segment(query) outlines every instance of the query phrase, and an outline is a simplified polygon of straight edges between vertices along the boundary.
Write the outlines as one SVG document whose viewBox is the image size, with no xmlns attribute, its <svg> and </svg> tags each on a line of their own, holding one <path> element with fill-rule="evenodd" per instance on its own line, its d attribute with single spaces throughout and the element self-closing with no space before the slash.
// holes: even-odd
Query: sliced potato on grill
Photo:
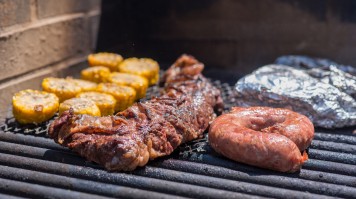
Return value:
<svg viewBox="0 0 356 199">
<path fill-rule="evenodd" d="M 128 58 L 121 62 L 119 66 L 119 72 L 128 73 L 138 75 L 145 77 L 148 81 L 149 85 L 153 85 L 157 83 L 159 79 L 159 64 L 155 61 L 153 59 L 147 58 Z"/>
<path fill-rule="evenodd" d="M 95 102 L 89 99 L 81 98 L 72 98 L 67 100 L 66 100 L 59 105 L 59 114 L 61 115 L 63 112 L 72 108 L 74 112 L 74 114 L 85 114 L 95 116 L 101 116 L 101 114 L 100 110 L 96 104 L 95 103 Z"/>
<path fill-rule="evenodd" d="M 98 83 L 104 82 L 107 77 L 108 77 L 110 73 L 110 69 L 106 67 L 102 66 L 94 66 L 82 70 L 81 73 L 81 77 L 82 79 Z"/>
<path fill-rule="evenodd" d="M 120 85 L 127 86 L 134 88 L 136 91 L 136 99 L 140 99 L 144 97 L 145 97 L 148 85 L 148 83 L 147 79 L 141 76 L 132 74 L 124 73 L 113 72 L 108 76 L 107 81 L 113 83 Z"/>
<path fill-rule="evenodd" d="M 77 95 L 78 98 L 83 98 L 92 100 L 97 105 L 100 110 L 101 114 L 101 116 L 113 115 L 115 111 L 116 101 L 116 100 L 113 96 L 109 94 L 91 91 L 92 92 L 84 92 Z"/>
<path fill-rule="evenodd" d="M 96 90 L 97 84 L 93 82 L 85 80 L 78 79 L 68 78 L 67 79 L 68 81 L 72 81 L 73 82 L 83 90 L 81 91 L 92 91 Z"/>
<path fill-rule="evenodd" d="M 81 87 L 72 81 L 68 81 L 67 79 L 50 77 L 49 78 L 45 78 L 42 82 L 42 87 L 44 91 L 48 92 L 53 93 L 58 97 L 60 102 L 63 102 L 64 100 L 72 98 L 82 91 Z"/>
<path fill-rule="evenodd" d="M 49 119 L 54 116 L 54 114 L 58 111 L 59 103 L 59 99 L 55 94 L 42 91 L 27 89 L 28 90 L 23 90 L 19 92 L 14 95 L 12 100 L 13 108 L 13 114 L 15 118 L 18 122 L 23 124 L 36 123 L 40 123 L 45 121 Z"/>
<path fill-rule="evenodd" d="M 112 71 L 117 71 L 118 69 L 118 65 L 123 61 L 123 57 L 122 56 L 118 54 L 105 52 L 100 52 L 102 53 L 90 54 L 88 57 L 88 61 L 91 66 L 103 66 L 107 67 Z"/>
<path fill-rule="evenodd" d="M 97 91 L 100 92 L 106 93 L 112 95 L 116 100 L 115 111 L 120 111 L 124 110 L 133 104 L 136 98 L 136 91 L 132 88 L 131 87 L 118 85 L 114 83 L 100 83 L 97 88 Z"/>
</svg>

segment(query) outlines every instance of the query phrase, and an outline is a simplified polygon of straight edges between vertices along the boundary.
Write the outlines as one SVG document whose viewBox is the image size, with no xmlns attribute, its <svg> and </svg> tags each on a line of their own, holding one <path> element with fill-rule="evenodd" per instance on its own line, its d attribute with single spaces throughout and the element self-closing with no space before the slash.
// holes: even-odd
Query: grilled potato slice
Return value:
<svg viewBox="0 0 356 199">
<path fill-rule="evenodd" d="M 83 98 L 92 100 L 97 105 L 100 110 L 101 114 L 101 116 L 113 115 L 115 111 L 116 101 L 116 100 L 113 96 L 109 94 L 92 91 L 90 92 L 83 92 L 77 95 L 78 98 Z"/>
<path fill-rule="evenodd" d="M 110 69 L 106 67 L 102 66 L 94 66 L 82 70 L 81 73 L 81 79 L 82 79 L 98 83 L 104 82 L 107 77 L 108 77 L 110 73 Z"/>
<path fill-rule="evenodd" d="M 132 88 L 131 87 L 118 85 L 114 83 L 100 83 L 97 88 L 97 91 L 100 92 L 106 93 L 112 95 L 116 100 L 115 111 L 120 111 L 124 110 L 133 104 L 136 98 L 136 91 Z"/>
<path fill-rule="evenodd" d="M 82 91 L 81 87 L 72 81 L 69 81 L 65 79 L 61 78 L 48 77 L 50 78 L 45 78 L 42 82 L 42 87 L 44 91 L 48 92 L 53 93 L 58 97 L 60 102 L 63 102 L 64 100 L 72 98 Z"/>
<path fill-rule="evenodd" d="M 13 108 L 13 114 L 15 118 L 18 122 L 23 124 L 36 123 L 40 123 L 45 121 L 49 119 L 54 116 L 54 114 L 58 111 L 59 103 L 59 99 L 55 94 L 42 91 L 27 89 L 28 90 L 23 90 L 19 92 L 14 95 L 12 100 Z"/>
<path fill-rule="evenodd" d="M 85 80 L 77 79 L 69 78 L 65 78 L 69 81 L 72 81 L 73 82 L 83 90 L 81 91 L 92 91 L 96 90 L 97 84 L 93 82 Z"/>
<path fill-rule="evenodd" d="M 127 86 L 134 88 L 136 91 L 136 99 L 140 99 L 144 97 L 145 97 L 148 85 L 148 83 L 147 79 L 141 76 L 132 74 L 124 73 L 113 72 L 108 76 L 107 81 L 113 83 L 120 85 Z"/>
<path fill-rule="evenodd" d="M 157 83 L 159 79 L 159 64 L 155 61 L 153 59 L 147 58 L 137 58 L 133 57 L 135 58 L 130 58 L 126 59 L 122 62 L 119 65 L 119 72 L 128 73 L 138 75 L 145 77 L 148 81 L 149 85 L 153 85 Z"/>
<path fill-rule="evenodd" d="M 118 65 L 123 61 L 123 57 L 122 56 L 118 54 L 105 52 L 100 52 L 102 53 L 90 54 L 88 57 L 88 59 L 89 65 L 94 66 L 104 66 L 109 68 L 111 72 L 112 71 L 117 71 L 118 69 Z"/>
<path fill-rule="evenodd" d="M 95 116 L 101 116 L 101 114 L 100 110 L 96 104 L 95 103 L 95 102 L 89 99 L 81 98 L 72 98 L 67 100 L 66 100 L 59 105 L 59 114 L 61 115 L 63 112 L 72 108 L 74 112 L 74 114 L 85 114 Z"/>
</svg>

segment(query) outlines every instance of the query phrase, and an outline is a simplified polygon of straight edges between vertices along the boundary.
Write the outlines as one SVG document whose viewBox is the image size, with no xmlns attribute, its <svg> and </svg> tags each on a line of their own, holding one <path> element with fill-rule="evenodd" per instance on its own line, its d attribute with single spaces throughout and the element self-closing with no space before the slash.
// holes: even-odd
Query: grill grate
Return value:
<svg viewBox="0 0 356 199">
<path fill-rule="evenodd" d="M 80 157 L 71 151 L 56 144 L 46 136 L 46 129 L 49 122 L 36 126 L 31 125 L 19 126 L 9 112 L 8 118 L 0 126 L 0 198 L 19 197 L 46 198 L 111 198 L 115 197 L 134 198 L 257 198 L 265 197 L 282 198 L 326 198 L 333 197 L 356 198 L 356 136 L 352 135 L 352 128 L 338 130 L 338 134 L 334 134 L 331 130 L 317 129 L 314 140 L 309 150 L 309 159 L 299 173 L 291 174 L 286 174 L 265 170 L 231 161 L 216 154 L 208 145 L 206 135 L 202 139 L 196 140 L 182 146 L 168 157 L 158 159 L 149 163 L 146 167 L 138 169 L 132 172 L 120 173 L 106 172 L 103 168 Z M 213 82 L 222 92 L 227 111 L 234 103 L 232 96 L 233 87 L 219 81 Z M 159 87 L 151 87 L 148 92 L 149 97 L 159 94 Z"/>
</svg>

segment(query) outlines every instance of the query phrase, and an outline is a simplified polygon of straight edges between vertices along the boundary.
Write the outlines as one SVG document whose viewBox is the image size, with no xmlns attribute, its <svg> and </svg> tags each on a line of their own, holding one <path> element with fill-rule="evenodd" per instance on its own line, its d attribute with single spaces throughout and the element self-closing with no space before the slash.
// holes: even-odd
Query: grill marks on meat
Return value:
<svg viewBox="0 0 356 199">
<path fill-rule="evenodd" d="M 163 78 L 165 82 L 165 91 L 163 95 L 145 102 L 138 102 L 124 111 L 120 112 L 115 116 L 100 117 L 96 117 L 85 115 L 74 115 L 72 111 L 65 112 L 49 126 L 48 135 L 58 143 L 75 151 L 89 160 L 99 163 L 109 170 L 122 170 L 127 171 L 135 169 L 138 166 L 143 166 L 151 159 L 171 154 L 180 144 L 200 137 L 204 131 L 208 128 L 209 124 L 215 117 L 214 110 L 221 111 L 223 107 L 220 91 L 211 85 L 209 81 L 202 76 L 203 65 L 191 56 L 183 55 L 168 69 Z"/>
</svg>

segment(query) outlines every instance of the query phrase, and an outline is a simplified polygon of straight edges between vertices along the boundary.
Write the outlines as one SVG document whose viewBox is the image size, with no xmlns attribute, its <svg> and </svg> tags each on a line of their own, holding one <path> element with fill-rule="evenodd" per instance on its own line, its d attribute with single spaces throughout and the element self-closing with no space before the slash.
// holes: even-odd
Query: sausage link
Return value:
<svg viewBox="0 0 356 199">
<path fill-rule="evenodd" d="M 213 149 L 219 153 L 233 160 L 255 166 L 285 172 L 294 172 L 300 170 L 301 166 L 308 158 L 306 153 L 300 153 L 310 145 L 314 135 L 314 129 L 313 125 L 307 117 L 298 113 L 285 109 L 262 107 L 252 107 L 246 108 L 238 107 L 234 107 L 231 112 L 220 116 L 214 120 L 209 129 L 209 142 Z"/>
</svg>

